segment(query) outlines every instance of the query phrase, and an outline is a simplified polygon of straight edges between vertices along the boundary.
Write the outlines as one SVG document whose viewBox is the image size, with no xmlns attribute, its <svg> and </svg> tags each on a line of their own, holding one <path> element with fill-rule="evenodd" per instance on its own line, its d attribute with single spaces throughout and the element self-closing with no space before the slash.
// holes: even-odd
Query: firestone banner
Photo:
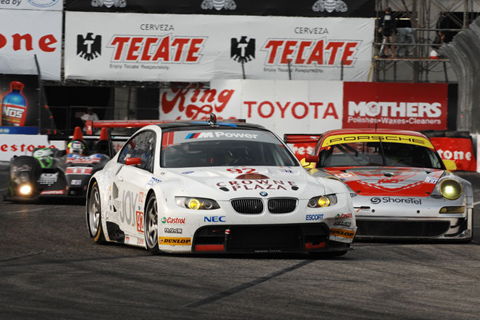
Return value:
<svg viewBox="0 0 480 320">
<path fill-rule="evenodd" d="M 445 137 L 432 137 L 430 139 L 442 159 L 451 160 L 455 161 L 458 170 L 465 171 L 477 171 L 474 147 L 471 139 L 467 138 L 461 138 L 455 137 L 451 138 Z"/>
<path fill-rule="evenodd" d="M 366 81 L 371 62 L 371 54 L 374 32 L 374 19 L 356 18 L 325 18 L 321 19 L 307 18 L 238 16 L 205 16 L 177 15 L 67 12 L 65 38 L 65 79 L 128 81 L 209 81 L 217 79 L 328 80 Z"/>
<path fill-rule="evenodd" d="M 103 1 L 95 0 L 66 0 L 66 9 L 70 11 L 130 12 L 145 13 L 202 14 L 232 15 L 289 16 L 318 17 L 375 17 L 375 1 L 365 0 L 305 0 L 301 1 L 283 0 L 167 0 L 158 1 L 146 0 L 107 0 Z"/>
<path fill-rule="evenodd" d="M 419 131 L 434 130 L 447 130 L 448 84 L 422 83 L 396 83 L 344 82 L 344 109 L 343 128 L 385 128 L 415 130 Z"/>
<path fill-rule="evenodd" d="M 248 122 L 262 125 L 275 132 L 282 138 L 285 133 L 323 132 L 327 130 L 340 128 L 342 120 L 343 83 L 339 81 L 269 81 L 257 80 L 251 81 L 232 80 L 228 81 L 213 81 L 208 89 L 197 86 L 185 88 L 162 90 L 160 100 L 160 120 L 192 120 L 207 119 L 212 111 L 221 119 L 244 119 Z"/>
<path fill-rule="evenodd" d="M 20 10 L 0 10 L 0 73 L 7 74 L 38 74 L 38 69 L 35 60 L 36 55 L 43 80 L 60 80 L 61 75 L 62 47 L 62 11 Z"/>
</svg>

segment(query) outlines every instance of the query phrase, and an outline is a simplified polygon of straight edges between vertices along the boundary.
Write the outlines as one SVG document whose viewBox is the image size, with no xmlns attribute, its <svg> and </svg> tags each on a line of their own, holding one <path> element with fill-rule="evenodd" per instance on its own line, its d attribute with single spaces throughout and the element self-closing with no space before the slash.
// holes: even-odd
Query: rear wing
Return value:
<svg viewBox="0 0 480 320">
<path fill-rule="evenodd" d="M 86 131 L 87 135 L 92 135 L 95 131 L 95 129 L 104 128 L 102 127 L 109 128 L 138 128 L 143 127 L 149 125 L 165 123 L 173 122 L 166 120 L 106 120 L 92 121 L 90 120 L 85 123 L 86 127 Z"/>
<path fill-rule="evenodd" d="M 180 122 L 185 122 L 191 120 L 107 120 L 91 121 L 85 121 L 86 131 L 87 135 L 92 135 L 95 131 L 95 129 L 104 128 L 138 128 L 143 127 L 148 125 L 152 125 L 165 123 Z M 222 119 L 221 122 L 233 122 L 231 123 L 240 122 L 244 123 L 247 121 L 244 119 Z M 195 120 L 195 122 L 202 121 L 208 122 L 208 120 L 205 119 L 201 120 Z M 214 121 L 216 122 L 216 117 Z M 212 121 L 212 118 L 209 119 Z"/>
<path fill-rule="evenodd" d="M 302 143 L 306 143 L 311 144 L 311 143 L 316 144 L 316 143 L 322 136 L 322 134 L 284 134 L 284 142 L 288 144 Z"/>
</svg>

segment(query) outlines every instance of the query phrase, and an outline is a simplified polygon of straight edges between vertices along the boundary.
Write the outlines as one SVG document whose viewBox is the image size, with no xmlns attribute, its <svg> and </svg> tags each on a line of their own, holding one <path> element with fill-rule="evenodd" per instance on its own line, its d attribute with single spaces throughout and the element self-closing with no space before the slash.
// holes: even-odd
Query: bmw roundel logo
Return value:
<svg viewBox="0 0 480 320">
<path fill-rule="evenodd" d="M 261 194 L 260 195 L 264 197 L 268 195 L 268 193 L 264 191 L 263 191 L 259 193 Z"/>
</svg>

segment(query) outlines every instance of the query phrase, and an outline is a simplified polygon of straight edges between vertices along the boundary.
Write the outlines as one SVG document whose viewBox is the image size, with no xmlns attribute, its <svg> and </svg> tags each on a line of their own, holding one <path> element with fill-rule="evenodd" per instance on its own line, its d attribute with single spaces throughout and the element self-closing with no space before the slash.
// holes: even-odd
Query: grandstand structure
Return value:
<svg viewBox="0 0 480 320">
<path fill-rule="evenodd" d="M 443 32 L 445 36 L 445 43 L 451 42 L 456 34 L 468 28 L 471 24 L 480 14 L 480 0 L 376 0 L 376 10 L 379 16 L 386 7 L 391 7 L 393 12 L 397 19 L 397 25 L 398 31 L 395 38 L 395 46 L 396 54 L 395 58 L 383 58 L 378 54 L 381 46 L 381 37 L 377 36 L 374 48 L 371 81 L 414 82 L 437 82 L 456 83 L 459 78 L 458 70 L 456 70 L 445 50 L 434 50 L 434 42 L 438 32 Z"/>
</svg>

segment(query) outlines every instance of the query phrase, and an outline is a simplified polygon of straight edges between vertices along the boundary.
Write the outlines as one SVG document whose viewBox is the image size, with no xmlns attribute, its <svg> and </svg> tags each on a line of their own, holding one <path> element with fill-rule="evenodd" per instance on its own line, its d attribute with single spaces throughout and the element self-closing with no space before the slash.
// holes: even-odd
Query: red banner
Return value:
<svg viewBox="0 0 480 320">
<path fill-rule="evenodd" d="M 472 140 L 468 138 L 459 138 L 437 137 L 430 138 L 432 143 L 437 150 L 442 159 L 451 160 L 455 161 L 458 170 L 463 171 L 477 171 L 476 166 L 476 162 Z"/>
<path fill-rule="evenodd" d="M 343 128 L 381 128 L 404 129 L 420 131 L 427 130 L 447 130 L 448 84 L 424 83 L 383 83 L 361 82 L 344 82 Z"/>
</svg>

